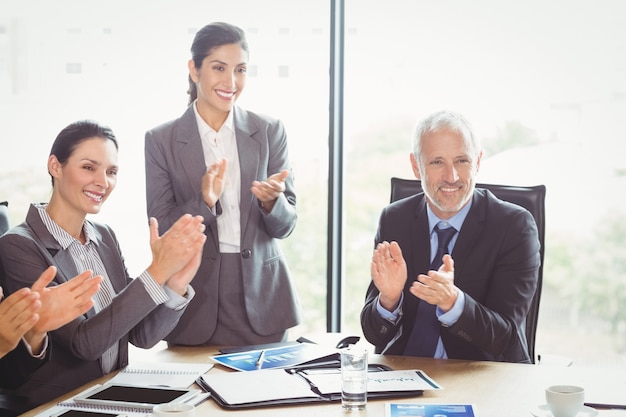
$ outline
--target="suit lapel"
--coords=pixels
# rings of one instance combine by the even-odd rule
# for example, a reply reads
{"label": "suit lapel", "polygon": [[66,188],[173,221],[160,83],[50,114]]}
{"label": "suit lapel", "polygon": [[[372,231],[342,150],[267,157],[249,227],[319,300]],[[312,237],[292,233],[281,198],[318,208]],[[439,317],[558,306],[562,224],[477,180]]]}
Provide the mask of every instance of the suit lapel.
{"label": "suit lapel", "polygon": [[[428,218],[426,208],[426,201],[423,197],[416,200],[416,202],[409,227],[407,231],[410,235],[407,241],[410,242],[408,248],[401,247],[404,255],[408,274],[405,286],[408,289],[417,278],[418,274],[424,274],[428,271],[430,263],[430,240],[428,228]],[[418,298],[411,295],[409,297],[405,297],[404,312],[407,317],[412,317],[409,321],[411,329],[417,313]],[[412,257],[407,260],[407,254],[416,254]],[[410,327],[406,332],[407,337],[411,333]]]}
{"label": "suit lapel", "polygon": [[197,125],[194,111],[192,106],[190,105],[187,110],[180,119],[180,123],[174,133],[174,154],[179,156],[182,162],[186,175],[193,190],[200,190],[202,177],[206,170],[206,164],[201,140]]}
{"label": "suit lapel", "polygon": [[[105,240],[104,237],[96,227],[92,225],[91,230],[93,234],[93,239],[96,243],[96,250],[107,270],[107,275],[116,294],[122,291],[127,286],[126,277],[126,272],[119,260],[118,248],[114,245],[114,241],[110,239]],[[121,279],[117,278],[119,277],[124,277]]]}
{"label": "suit lapel", "polygon": [[51,257],[55,266],[57,266],[57,272],[56,281],[62,283],[67,281],[78,274],[75,264],[68,251],[63,251],[59,244],[50,233],[43,222],[37,208],[31,205],[27,217],[27,222],[33,231],[38,237]]}
{"label": "suit lapel", "polygon": [[[52,260],[51,265],[57,266],[57,274],[54,280],[60,284],[68,281],[78,274],[74,260],[70,254],[69,250],[63,250],[59,244],[50,233],[41,219],[36,207],[31,206],[27,214],[27,222],[33,231],[38,237],[49,254]],[[84,314],[87,318],[95,315],[95,311],[93,307]]]}
{"label": "suit lapel", "polygon": [[[193,105],[190,105],[184,114],[180,117],[179,122],[174,133],[173,152],[180,160],[180,165],[184,167],[184,171],[188,181],[185,186],[189,186],[191,195],[201,189],[202,183],[202,177],[207,170],[202,141],[199,132]],[[211,222],[209,226],[208,238],[212,239],[215,247],[219,247],[218,235],[216,222]]]}
{"label": "suit lapel", "polygon": [[455,261],[455,282],[462,282],[463,272],[463,265],[467,264],[466,260],[471,254],[472,249],[480,238],[483,232],[485,225],[486,207],[484,194],[475,189],[473,197],[472,206],[464,222],[454,247],[452,255]]}
{"label": "suit lapel", "polygon": [[247,113],[235,105],[234,109],[233,122],[235,127],[237,147],[239,159],[241,176],[240,204],[241,220],[241,232],[242,242],[245,234],[247,224],[250,217],[250,211],[256,198],[249,190],[253,181],[257,179],[260,155],[260,145],[258,141],[254,136],[257,131],[256,127],[249,118]]}
{"label": "suit lapel", "polygon": [[[419,202],[415,211],[415,217],[412,223],[411,237],[412,247],[408,253],[415,253],[420,254],[413,259],[414,268],[417,274],[422,274],[427,272],[430,266],[430,237],[426,204],[425,198],[422,198]],[[407,277],[412,283],[417,277],[417,275],[413,277]]]}

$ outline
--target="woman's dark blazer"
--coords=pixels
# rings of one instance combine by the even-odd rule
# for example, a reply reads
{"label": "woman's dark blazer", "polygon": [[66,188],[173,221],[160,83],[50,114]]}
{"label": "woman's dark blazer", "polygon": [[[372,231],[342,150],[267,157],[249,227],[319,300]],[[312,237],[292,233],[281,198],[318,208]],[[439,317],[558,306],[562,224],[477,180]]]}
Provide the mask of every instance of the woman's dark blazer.
{"label": "woman's dark blazer", "polygon": [[[114,369],[120,369],[128,364],[128,343],[143,348],[151,348],[173,329],[185,309],[174,310],[154,302],[141,281],[132,279],[126,270],[118,242],[112,230],[106,225],[90,222],[94,230],[97,249],[116,294],[110,305],[96,314],[93,308],[68,324],[50,333],[50,340],[53,353],[49,361],[36,371],[28,381],[18,389],[18,393],[27,397],[31,403],[40,404],[55,398],[103,375],[101,368],[101,355],[114,344],[119,344],[119,360]],[[0,275],[2,286],[12,292],[20,288],[32,286],[43,271],[51,265],[57,266],[57,275],[53,282],[62,283],[79,274],[69,251],[62,248],[46,228],[35,206],[31,206],[25,222],[15,227],[0,238]]]}
{"label": "woman's dark blazer", "polygon": [[[294,284],[291,279],[288,267],[277,241],[290,235],[295,227],[297,218],[293,176],[289,161],[286,135],[283,125],[279,120],[247,111],[235,106],[233,115],[241,177],[240,208],[241,251],[240,255],[246,313],[254,331],[265,336],[281,332],[300,323],[301,309]],[[148,131],[145,138],[147,215],[157,218],[162,231],[167,230],[176,219],[185,213],[204,216],[207,236],[201,265],[192,283],[196,293],[177,327],[165,340],[174,344],[195,345],[207,343],[215,330],[217,321],[220,256],[216,217],[220,210],[219,201],[214,215],[204,201],[201,194],[201,179],[207,169],[194,110],[191,105],[180,118]],[[286,189],[279,197],[270,213],[265,213],[250,189],[254,180],[266,180],[269,176],[284,170],[291,171],[285,182]]]}

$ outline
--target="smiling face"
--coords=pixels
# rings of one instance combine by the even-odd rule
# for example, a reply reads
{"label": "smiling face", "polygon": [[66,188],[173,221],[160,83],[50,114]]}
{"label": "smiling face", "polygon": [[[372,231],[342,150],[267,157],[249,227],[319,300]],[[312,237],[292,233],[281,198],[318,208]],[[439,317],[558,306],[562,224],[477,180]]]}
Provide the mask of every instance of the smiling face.
{"label": "smiling face", "polygon": [[425,134],[422,138],[420,161],[411,153],[411,161],[414,173],[418,179],[422,179],[422,185],[429,204],[434,213],[441,219],[448,219],[461,210],[471,199],[475,185],[475,178],[479,168],[482,152],[477,153],[465,139],[462,134],[449,128],[445,127]]}
{"label": "smiling face", "polygon": [[87,214],[95,214],[99,212],[102,205],[114,189],[117,181],[118,162],[117,161],[118,151],[113,141],[98,137],[93,137],[80,142],[74,149],[65,164],[61,164],[55,155],[50,156],[48,162],[48,169],[53,178],[54,186],[51,203],[63,210],[64,214],[69,215],[73,214],[84,218]]}
{"label": "smiling face", "polygon": [[196,68],[193,60],[189,61],[188,65],[191,79],[196,83],[198,94],[197,106],[200,113],[210,125],[213,119],[225,119],[245,87],[248,55],[239,43],[221,45],[215,48],[204,59],[200,68]]}

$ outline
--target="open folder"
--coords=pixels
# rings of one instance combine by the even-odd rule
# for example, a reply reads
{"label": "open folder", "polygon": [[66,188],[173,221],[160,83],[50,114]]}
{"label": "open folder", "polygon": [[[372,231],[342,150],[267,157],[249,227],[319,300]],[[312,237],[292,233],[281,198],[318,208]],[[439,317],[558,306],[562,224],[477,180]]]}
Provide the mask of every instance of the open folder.
{"label": "open folder", "polygon": [[[299,369],[270,369],[246,372],[211,373],[200,376],[196,382],[202,388],[211,393],[211,397],[223,408],[231,409],[306,403],[321,403],[341,400],[341,374],[338,368],[315,368]],[[424,390],[433,390],[442,388],[421,370],[386,370],[371,365],[368,380],[368,398],[389,398],[421,395]]]}

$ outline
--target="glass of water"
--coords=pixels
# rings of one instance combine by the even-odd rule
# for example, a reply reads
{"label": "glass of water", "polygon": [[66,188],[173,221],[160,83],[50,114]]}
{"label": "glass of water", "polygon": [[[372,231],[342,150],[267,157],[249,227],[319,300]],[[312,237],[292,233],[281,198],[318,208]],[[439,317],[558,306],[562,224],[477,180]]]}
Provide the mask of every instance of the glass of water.
{"label": "glass of water", "polygon": [[341,360],[342,394],[342,406],[344,410],[353,411],[365,410],[367,401],[367,389],[368,369],[367,350],[352,345],[347,348],[341,350],[340,354]]}

